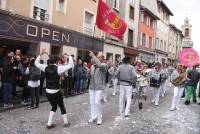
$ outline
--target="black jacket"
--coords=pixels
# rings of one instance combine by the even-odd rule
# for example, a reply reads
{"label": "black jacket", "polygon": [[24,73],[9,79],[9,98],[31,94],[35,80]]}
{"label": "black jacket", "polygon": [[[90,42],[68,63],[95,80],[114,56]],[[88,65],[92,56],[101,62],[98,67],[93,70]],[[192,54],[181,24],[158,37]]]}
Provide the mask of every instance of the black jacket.
{"label": "black jacket", "polygon": [[13,83],[15,82],[15,75],[14,71],[13,66],[12,64],[5,63],[3,64],[2,75],[3,75],[2,82],[6,82]]}
{"label": "black jacket", "polygon": [[193,70],[188,71],[188,77],[189,79],[186,85],[187,86],[192,86],[197,87],[197,85],[200,79],[200,73],[195,69],[191,69]]}

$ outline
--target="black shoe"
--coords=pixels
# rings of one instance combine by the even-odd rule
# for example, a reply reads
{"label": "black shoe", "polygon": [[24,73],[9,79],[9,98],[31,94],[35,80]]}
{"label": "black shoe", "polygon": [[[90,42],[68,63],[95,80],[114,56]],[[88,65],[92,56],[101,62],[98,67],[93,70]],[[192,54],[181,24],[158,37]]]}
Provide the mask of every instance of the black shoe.
{"label": "black shoe", "polygon": [[185,105],[189,105],[190,103],[190,101],[185,101]]}
{"label": "black shoe", "polygon": [[197,103],[197,100],[193,100],[193,103]]}
{"label": "black shoe", "polygon": [[123,116],[126,118],[127,118],[130,116],[128,115]]}
{"label": "black shoe", "polygon": [[57,126],[54,124],[51,125],[49,126],[50,125],[46,125],[47,130],[48,129],[51,129]]}

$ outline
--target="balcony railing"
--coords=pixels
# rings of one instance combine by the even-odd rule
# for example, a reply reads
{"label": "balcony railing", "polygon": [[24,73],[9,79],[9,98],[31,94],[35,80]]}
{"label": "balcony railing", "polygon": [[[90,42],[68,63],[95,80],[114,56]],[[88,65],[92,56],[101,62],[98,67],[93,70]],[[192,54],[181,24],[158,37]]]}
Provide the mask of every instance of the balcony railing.
{"label": "balcony railing", "polygon": [[33,18],[38,20],[45,21],[49,21],[49,15],[46,10],[36,7],[34,7],[33,16]]}

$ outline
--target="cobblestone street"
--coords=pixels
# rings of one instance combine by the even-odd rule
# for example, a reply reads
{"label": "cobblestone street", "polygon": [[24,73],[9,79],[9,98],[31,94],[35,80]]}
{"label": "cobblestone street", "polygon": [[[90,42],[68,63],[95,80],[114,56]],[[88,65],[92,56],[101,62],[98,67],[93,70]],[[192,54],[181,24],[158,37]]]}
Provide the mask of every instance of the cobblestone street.
{"label": "cobblestone street", "polygon": [[[55,129],[49,130],[46,129],[46,124],[49,112],[50,107],[48,103],[42,103],[38,109],[32,110],[27,110],[26,108],[22,108],[4,112],[0,114],[0,134],[63,134],[127,134],[200,134],[200,115],[199,113],[200,109],[199,105],[193,104],[186,106],[182,104],[179,111],[175,111],[171,112],[170,109],[172,93],[170,88],[167,93],[165,98],[161,98],[160,105],[155,107],[151,102],[151,98],[149,97],[142,110],[138,110],[138,106],[134,106],[132,110],[132,115],[128,118],[121,120],[118,116],[118,96],[112,97],[110,91],[109,95],[109,99],[108,103],[103,103],[103,123],[100,127],[95,124],[89,124],[87,123],[89,116],[88,94],[81,95],[77,97],[67,98],[65,100],[65,104],[71,125],[69,128],[64,128],[62,124],[62,119],[60,115],[60,111],[58,110],[54,119],[57,125]],[[151,89],[148,96],[151,96]]]}

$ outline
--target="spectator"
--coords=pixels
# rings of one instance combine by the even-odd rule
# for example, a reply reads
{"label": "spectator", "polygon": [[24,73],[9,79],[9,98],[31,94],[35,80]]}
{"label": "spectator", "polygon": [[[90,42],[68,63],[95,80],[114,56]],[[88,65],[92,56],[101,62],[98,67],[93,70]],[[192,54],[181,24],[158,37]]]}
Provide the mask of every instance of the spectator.
{"label": "spectator", "polygon": [[3,84],[2,82],[3,88],[3,98],[4,108],[7,109],[5,108],[9,108],[13,107],[13,104],[10,103],[10,96],[12,93],[12,84],[14,83],[15,79],[14,74],[14,70],[13,66],[14,58],[10,56],[8,56],[7,59],[3,65],[3,78],[2,80]]}
{"label": "spectator", "polygon": [[81,92],[81,81],[83,74],[83,70],[82,61],[80,58],[74,68],[74,73],[75,79],[74,86],[76,93],[76,94],[80,94]]}
{"label": "spectator", "polygon": [[[31,100],[31,104],[28,108],[28,109],[32,109],[40,107],[39,106],[39,91],[40,81],[41,73],[39,69],[34,65],[35,60],[33,57],[30,61],[30,63],[28,67],[27,67],[25,72],[27,72],[25,73],[29,76],[28,83],[28,87],[30,91]],[[36,106],[35,103],[35,99],[36,101]]]}
{"label": "spectator", "polygon": [[89,73],[89,68],[87,66],[87,62],[84,62],[83,65],[83,72],[82,85],[82,89],[85,90],[86,90],[88,81]]}

